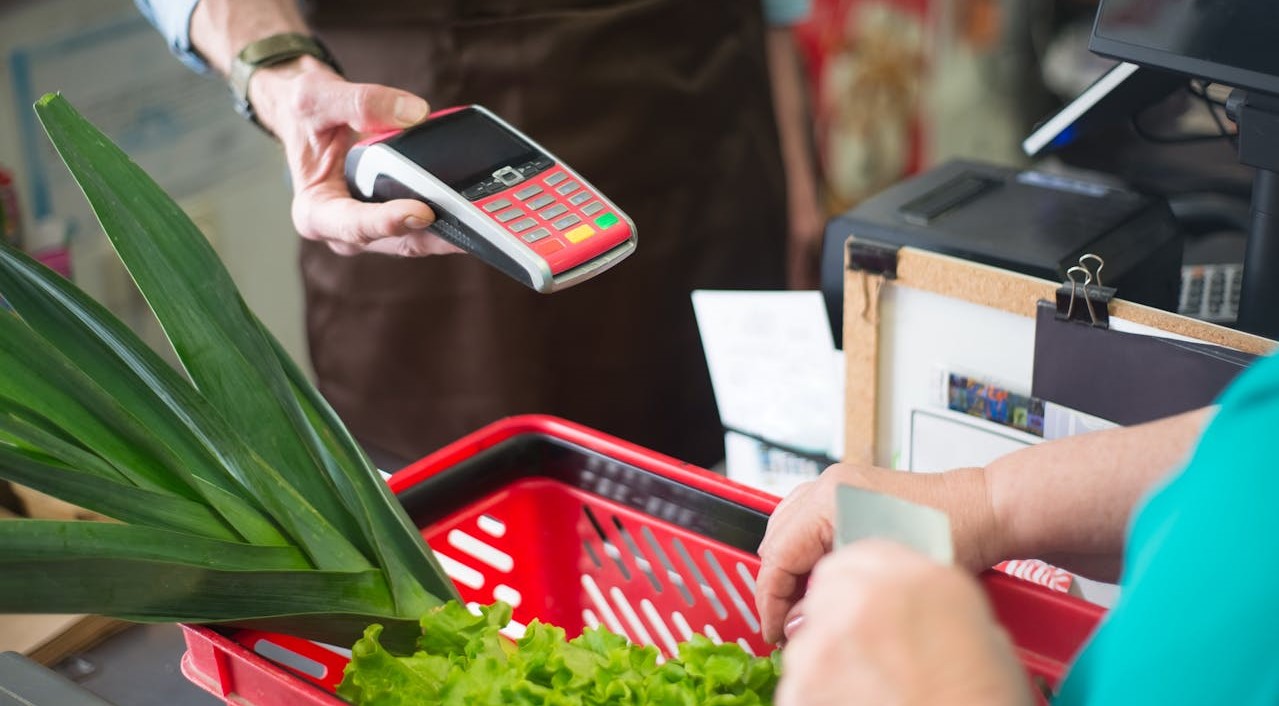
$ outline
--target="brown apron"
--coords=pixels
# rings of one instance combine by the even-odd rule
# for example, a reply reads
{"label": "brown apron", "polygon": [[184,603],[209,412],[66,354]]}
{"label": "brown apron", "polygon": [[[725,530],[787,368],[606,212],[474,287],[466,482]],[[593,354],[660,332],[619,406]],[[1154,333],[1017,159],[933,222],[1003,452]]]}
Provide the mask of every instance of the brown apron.
{"label": "brown apron", "polygon": [[313,242],[302,243],[310,350],[321,390],[370,451],[412,460],[503,415],[553,413],[693,463],[710,464],[722,458],[722,434],[689,296],[693,289],[778,289],[784,287],[785,190],[770,97],[759,0],[402,0],[366,3],[313,0],[308,18],[353,81],[399,86],[424,96],[436,108],[479,102],[514,124],[583,174],[634,219],[640,243],[632,257],[593,280],[553,295],[537,294],[467,255],[405,259],[376,255],[342,257]]}

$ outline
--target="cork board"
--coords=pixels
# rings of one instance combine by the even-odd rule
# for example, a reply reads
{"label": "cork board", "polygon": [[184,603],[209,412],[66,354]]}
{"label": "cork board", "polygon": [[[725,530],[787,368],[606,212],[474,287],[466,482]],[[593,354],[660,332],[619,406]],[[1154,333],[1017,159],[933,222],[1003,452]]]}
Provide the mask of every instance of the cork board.
{"label": "cork board", "polygon": [[[897,251],[896,278],[845,268],[844,303],[844,345],[846,368],[846,393],[845,461],[885,465],[883,426],[891,422],[882,418],[886,399],[893,391],[885,388],[885,367],[891,367],[893,351],[885,349],[883,333],[893,312],[883,303],[893,295],[893,289],[919,290],[947,299],[983,307],[994,316],[1012,315],[1025,318],[1032,326],[1039,300],[1053,300],[1060,284],[936,253],[905,247]],[[1118,299],[1111,301],[1110,316],[1162,331],[1262,356],[1276,349],[1275,341]]]}

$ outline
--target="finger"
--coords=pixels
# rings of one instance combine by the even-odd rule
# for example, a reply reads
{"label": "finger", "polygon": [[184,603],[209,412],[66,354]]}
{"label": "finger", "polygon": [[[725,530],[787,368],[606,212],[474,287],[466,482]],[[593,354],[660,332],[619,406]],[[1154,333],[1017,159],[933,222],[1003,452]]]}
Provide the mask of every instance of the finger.
{"label": "finger", "polygon": [[879,584],[903,586],[919,581],[933,580],[939,575],[938,571],[947,568],[911,548],[896,541],[879,538],[866,538],[840,548],[821,558],[812,569],[807,595],[829,599],[848,598],[853,587],[864,589]]}
{"label": "finger", "polygon": [[779,643],[785,638],[783,629],[785,618],[803,594],[804,578],[773,567],[763,567],[757,577],[755,603],[760,617],[762,636],[768,643]]}
{"label": "finger", "polygon": [[796,603],[786,615],[783,626],[783,641],[790,642],[802,627],[805,621],[805,601],[801,600]]}
{"label": "finger", "polygon": [[886,581],[890,583],[905,581],[920,572],[916,561],[923,561],[925,570],[935,566],[925,558],[903,546],[887,540],[868,539],[856,542],[825,554],[816,561],[809,574],[801,595],[797,595],[782,618],[783,640],[790,641],[805,618],[807,605],[819,606],[828,611],[834,607],[843,610],[863,601],[867,592],[871,592]]}
{"label": "finger", "polygon": [[429,113],[429,104],[421,98],[409,92],[385,86],[337,81],[324,81],[299,94],[299,112],[309,117],[314,124],[321,128],[348,126],[357,132],[375,132],[408,127],[421,122]]}
{"label": "finger", "polygon": [[424,202],[408,199],[403,199],[382,203],[363,203],[322,185],[313,189],[304,190],[295,197],[292,207],[294,225],[301,236],[312,240],[331,241],[362,247],[382,238],[419,233],[435,221],[435,213]]}
{"label": "finger", "polygon": [[[810,480],[796,485],[775,507],[768,521],[769,526],[773,525],[775,519],[786,515],[795,504],[811,492],[816,480]],[[767,535],[764,541],[767,542]]]}
{"label": "finger", "polygon": [[784,618],[805,590],[805,579],[814,566],[830,549],[834,533],[827,507],[830,494],[823,484],[815,483],[792,495],[794,499],[786,503],[775,513],[759,550],[761,565],[756,584],[756,606],[760,614],[763,636],[772,643],[782,639]]}
{"label": "finger", "polygon": [[327,241],[326,243],[331,250],[338,255],[347,256],[353,256],[364,252],[363,247],[356,245],[335,241]]}
{"label": "finger", "polygon": [[375,240],[362,249],[366,252],[373,252],[402,257],[421,257],[425,256],[463,253],[464,251],[432,233],[420,232],[397,236],[392,236]]}
{"label": "finger", "polygon": [[782,663],[781,677],[773,696],[774,706],[805,706],[818,701],[818,693],[827,689],[832,680],[830,671],[822,668],[829,666],[829,657],[820,649],[820,645],[804,641],[799,641],[782,652]]}
{"label": "finger", "polygon": [[831,530],[828,522],[820,518],[810,521],[802,518],[785,526],[777,533],[783,540],[761,550],[761,567],[756,580],[756,606],[759,613],[764,637],[772,643],[782,639],[785,618],[795,604],[806,593],[808,577],[813,567],[829,551],[831,543]]}
{"label": "finger", "polygon": [[785,535],[779,528],[789,525],[796,514],[805,515],[811,511],[810,504],[820,496],[819,481],[814,480],[801,483],[791,490],[775,507],[767,520],[765,535],[757,552],[762,556],[766,553],[766,548],[775,547],[778,543],[785,544]]}
{"label": "finger", "polygon": [[789,572],[781,570],[773,563],[772,557],[779,543],[785,545],[785,539],[778,539],[786,534],[781,528],[786,525],[793,508],[804,506],[804,499],[811,491],[815,481],[807,481],[796,486],[777,504],[768,519],[764,538],[757,551],[761,558],[761,567],[757,573],[755,597],[756,609],[760,615],[765,639],[775,643],[783,639],[780,626],[780,617],[786,614],[798,596],[798,578]]}
{"label": "finger", "polygon": [[900,542],[878,537],[870,537],[855,541],[832,552],[818,561],[812,570],[814,585],[839,582],[851,574],[898,573],[903,567],[916,568],[917,562],[929,563],[925,557]]}
{"label": "finger", "polygon": [[[869,571],[897,574],[901,574],[905,571],[930,570],[941,565],[921,552],[904,543],[887,538],[871,537],[859,541],[840,551],[841,557],[850,566]],[[832,555],[832,564],[836,558]]]}

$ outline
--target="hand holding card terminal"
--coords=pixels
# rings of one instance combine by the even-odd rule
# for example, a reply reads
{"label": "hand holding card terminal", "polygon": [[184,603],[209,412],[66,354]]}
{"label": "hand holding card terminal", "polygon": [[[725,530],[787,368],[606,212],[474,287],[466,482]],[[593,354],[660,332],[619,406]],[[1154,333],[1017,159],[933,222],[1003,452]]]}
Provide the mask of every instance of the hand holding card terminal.
{"label": "hand holding card terminal", "polygon": [[346,177],[354,197],[379,202],[397,198],[417,198],[429,204],[438,216],[430,230],[538,292],[552,292],[577,284],[610,268],[635,250],[636,228],[630,218],[568,166],[483,107],[473,105],[436,112],[423,123],[400,132],[374,137],[355,146],[347,156]]}

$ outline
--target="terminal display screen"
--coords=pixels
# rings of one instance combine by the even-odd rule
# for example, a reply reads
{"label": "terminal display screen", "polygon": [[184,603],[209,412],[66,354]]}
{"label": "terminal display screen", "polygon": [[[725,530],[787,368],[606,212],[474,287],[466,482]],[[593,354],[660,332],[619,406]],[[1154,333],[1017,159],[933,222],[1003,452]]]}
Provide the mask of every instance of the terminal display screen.
{"label": "terminal display screen", "polygon": [[1275,37],[1279,35],[1279,6],[1272,0],[1104,0],[1100,5],[1091,48],[1100,53],[1136,63],[1186,74],[1237,87],[1279,93],[1279,52],[1275,51]]}
{"label": "terminal display screen", "polygon": [[468,108],[438,117],[388,140],[387,144],[419,164],[457,191],[490,175],[501,166],[516,165],[533,159],[540,154],[527,142],[476,110]]}

